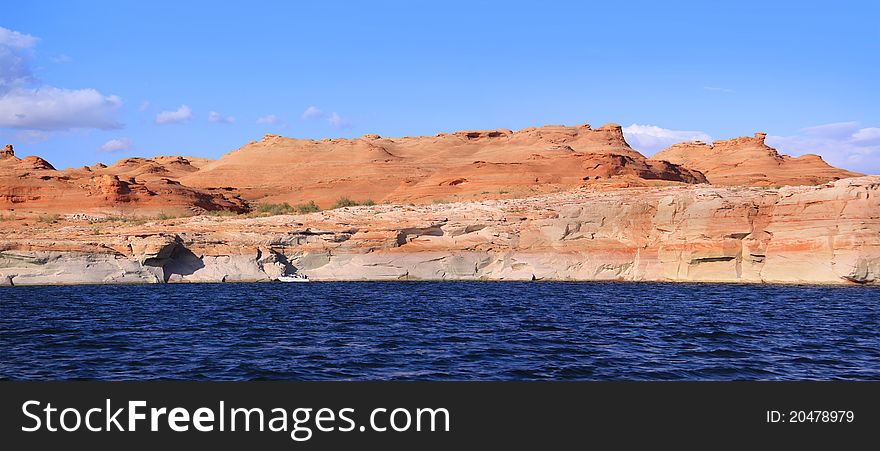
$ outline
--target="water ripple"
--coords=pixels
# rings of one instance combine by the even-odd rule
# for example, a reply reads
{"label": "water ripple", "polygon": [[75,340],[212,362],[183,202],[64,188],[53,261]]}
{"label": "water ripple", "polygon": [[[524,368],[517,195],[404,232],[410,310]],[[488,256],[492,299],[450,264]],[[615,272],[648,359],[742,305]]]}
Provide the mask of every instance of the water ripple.
{"label": "water ripple", "polygon": [[360,283],[163,285],[119,286],[17,287],[0,289],[0,379],[188,379],[195,380],[347,379],[494,380],[557,379],[701,380],[762,379],[880,379],[880,289],[864,287],[625,283],[364,282]]}

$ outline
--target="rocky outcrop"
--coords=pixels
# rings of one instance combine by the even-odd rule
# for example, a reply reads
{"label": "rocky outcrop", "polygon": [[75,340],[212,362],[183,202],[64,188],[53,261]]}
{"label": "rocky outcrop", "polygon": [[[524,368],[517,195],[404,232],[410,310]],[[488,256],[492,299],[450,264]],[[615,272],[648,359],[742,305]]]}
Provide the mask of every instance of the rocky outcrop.
{"label": "rocky outcrop", "polygon": [[684,186],[583,189],[528,198],[413,206],[395,205],[343,208],[311,214],[253,218],[204,216],[136,224],[91,224],[81,220],[25,229],[7,226],[0,243],[0,283],[15,285],[67,283],[130,283],[263,281],[299,271],[314,280],[590,280],[768,282],[880,285],[880,176],[847,179],[816,186],[763,188]]}
{"label": "rocky outcrop", "polygon": [[177,181],[182,175],[199,170],[183,157],[127,158],[109,167],[101,164],[77,169],[56,170],[48,161],[35,156],[28,156],[22,159],[16,158],[10,144],[0,156],[0,209],[18,213],[45,214],[49,213],[72,214],[97,213],[132,216],[154,216],[160,213],[174,215],[223,210],[238,212],[248,211],[248,204],[234,193],[224,190],[216,190],[188,187]]}
{"label": "rocky outcrop", "polygon": [[[0,285],[83,283],[145,283],[265,281],[298,271],[317,280],[407,279],[622,280],[846,283],[878,284],[880,268],[880,180],[827,166],[818,156],[787,157],[764,144],[764,134],[709,143],[678,143],[649,160],[626,144],[620,125],[609,124],[596,128],[584,125],[510,129],[470,130],[428,136],[395,138],[367,135],[353,139],[298,140],[269,134],[215,160],[169,156],[121,159],[114,164],[59,170],[37,156],[18,158],[9,144],[0,153]],[[316,203],[327,208],[341,197],[373,201],[381,205],[342,208],[310,214],[244,218],[233,214],[251,211],[254,203]]]}
{"label": "rocky outcrop", "polygon": [[586,188],[650,187],[696,184],[747,186],[813,185],[860,175],[830,166],[813,154],[791,159],[764,144],[764,133],[707,144],[699,142],[677,144],[648,159],[628,145],[619,124],[606,124],[597,128],[582,123],[574,126],[550,125],[520,129],[467,130],[424,136],[390,138],[370,133],[354,139],[297,139],[268,134],[214,160],[168,156],[124,158],[109,166],[100,163],[76,169],[55,170],[49,162],[34,156],[18,159],[9,144],[0,154],[0,209],[41,214],[106,214],[120,216],[192,215],[213,211],[245,212],[261,204],[311,204],[328,209],[340,199],[396,204],[421,204],[521,198]]}
{"label": "rocky outcrop", "polygon": [[181,183],[196,187],[234,186],[243,197],[252,201],[301,203],[313,200],[325,209],[341,197],[392,203],[423,203],[525,197],[588,186],[619,185],[641,186],[671,184],[707,183],[705,177],[698,171],[667,163],[650,162],[626,143],[620,125],[609,124],[594,129],[588,123],[575,126],[554,125],[513,131],[508,129],[470,130],[415,137],[391,138],[369,135],[353,139],[304,140],[268,135],[258,142],[252,142],[181,178]]}
{"label": "rocky outcrop", "polygon": [[779,154],[775,149],[764,144],[766,133],[758,132],[752,137],[741,137],[716,141],[710,144],[699,141],[676,144],[654,155],[651,160],[665,161],[699,171],[704,174],[712,185],[747,186],[815,185],[845,178],[859,176],[860,174],[829,166],[820,156],[810,154],[794,157]]}

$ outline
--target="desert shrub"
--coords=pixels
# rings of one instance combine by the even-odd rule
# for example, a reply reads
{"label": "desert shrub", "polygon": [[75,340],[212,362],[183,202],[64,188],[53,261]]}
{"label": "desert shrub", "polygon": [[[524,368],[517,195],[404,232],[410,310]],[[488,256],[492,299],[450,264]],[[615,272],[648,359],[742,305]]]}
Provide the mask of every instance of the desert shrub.
{"label": "desert shrub", "polygon": [[280,204],[260,204],[257,208],[257,212],[262,213],[266,213],[270,215],[275,215],[288,214],[293,212],[294,208],[289,203],[285,202]]}
{"label": "desert shrub", "polygon": [[360,206],[371,206],[376,204],[372,199],[368,199],[363,201],[356,201],[351,199],[347,197],[341,197],[333,204],[332,209],[347,207]]}
{"label": "desert shrub", "polygon": [[297,212],[302,214],[316,212],[320,211],[320,209],[313,200],[306,203],[299,204],[294,207]]}
{"label": "desert shrub", "polygon": [[164,220],[175,219],[176,217],[177,216],[170,215],[163,213],[162,213],[157,216],[157,219],[161,221]]}
{"label": "desert shrub", "polygon": [[352,200],[347,197],[340,197],[340,198],[336,200],[336,201],[331,208],[335,209],[338,208],[356,206],[359,204],[357,202]]}

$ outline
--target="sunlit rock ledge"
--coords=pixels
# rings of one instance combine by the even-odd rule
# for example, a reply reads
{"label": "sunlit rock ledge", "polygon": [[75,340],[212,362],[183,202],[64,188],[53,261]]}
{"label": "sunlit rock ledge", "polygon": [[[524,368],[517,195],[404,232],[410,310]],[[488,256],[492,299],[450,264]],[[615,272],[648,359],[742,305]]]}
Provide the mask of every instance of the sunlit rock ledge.
{"label": "sunlit rock ledge", "polygon": [[0,242],[0,285],[107,283],[147,283],[272,281],[282,275],[300,273],[315,281],[346,280],[554,280],[685,281],[851,284],[880,285],[880,175],[845,179],[817,186],[792,186],[779,188],[717,187],[705,185],[578,190],[523,199],[495,200],[415,206],[393,205],[350,207],[301,215],[285,215],[257,218],[200,216],[135,224],[96,224],[70,219],[35,229],[5,231]]}

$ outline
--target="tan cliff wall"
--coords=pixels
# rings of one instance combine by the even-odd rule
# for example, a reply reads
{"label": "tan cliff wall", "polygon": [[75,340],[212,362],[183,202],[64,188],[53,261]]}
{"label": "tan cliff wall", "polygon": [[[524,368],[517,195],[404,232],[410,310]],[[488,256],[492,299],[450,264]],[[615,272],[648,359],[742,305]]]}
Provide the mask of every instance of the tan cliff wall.
{"label": "tan cliff wall", "polygon": [[285,273],[300,272],[315,280],[379,280],[416,279],[692,281],[880,284],[880,176],[847,179],[818,186],[785,187],[776,189],[696,186],[648,187],[607,190],[580,190],[530,198],[417,206],[388,205],[339,209],[312,214],[251,218],[197,217],[133,225],[103,226],[79,222],[57,225],[40,230],[10,231],[0,239],[0,284],[208,282],[271,280]]}

